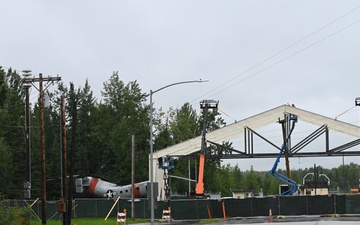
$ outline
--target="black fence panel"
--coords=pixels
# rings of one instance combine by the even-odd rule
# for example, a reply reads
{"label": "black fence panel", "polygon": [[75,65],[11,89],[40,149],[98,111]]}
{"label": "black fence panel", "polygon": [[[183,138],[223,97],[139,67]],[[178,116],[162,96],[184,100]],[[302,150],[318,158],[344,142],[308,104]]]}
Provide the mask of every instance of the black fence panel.
{"label": "black fence panel", "polygon": [[224,199],[225,209],[227,217],[248,217],[252,216],[252,212],[251,199]]}
{"label": "black fence panel", "polygon": [[79,218],[98,218],[98,207],[97,209],[98,200],[84,199],[80,199],[82,200],[75,200],[75,216]]}
{"label": "black fence panel", "polygon": [[277,196],[273,196],[275,197],[256,198],[251,198],[252,202],[252,216],[268,216],[271,209],[272,215],[279,215],[278,198]]}
{"label": "black fence panel", "polygon": [[[109,217],[116,217],[118,209],[116,204],[115,206],[114,206],[115,202],[115,200],[99,200],[97,206],[97,216],[100,218],[105,218],[110,212]],[[111,207],[114,207],[113,209],[112,211],[109,211],[113,208]]]}
{"label": "black fence panel", "polygon": [[345,213],[348,214],[360,214],[360,195],[353,195],[349,196],[345,196],[345,202],[346,208]]}
{"label": "black fence panel", "polygon": [[331,195],[323,195],[321,196],[307,196],[308,214],[309,215],[316,215],[329,214],[333,214],[335,210],[334,209],[334,197]]}
{"label": "black fence panel", "polygon": [[[159,201],[154,212],[154,219],[161,219],[163,210],[171,209],[171,215],[174,220],[220,218],[224,218],[224,210],[227,218],[232,217],[245,217],[268,216],[270,208],[273,216],[280,215],[312,215],[337,214],[360,214],[360,195],[333,195],[332,194],[319,196],[278,196],[259,198],[235,199],[209,200],[201,200],[191,199],[183,200]],[[100,199],[75,199],[72,212],[73,217],[78,218],[105,218],[113,206],[114,208],[108,217],[116,217],[116,212],[121,212],[126,208],[127,218],[131,218],[131,201],[120,199],[116,205],[114,200]],[[148,199],[142,199],[135,202],[135,218],[150,218],[150,205]],[[57,207],[58,201],[48,201],[46,205],[47,215],[47,219],[61,219],[61,213],[57,212]],[[31,200],[27,201],[21,200],[7,200],[5,201],[0,201],[0,205],[7,207],[17,205],[21,207],[28,207],[35,201]],[[41,219],[41,201],[37,201],[31,208]]]}
{"label": "black fence panel", "polygon": [[332,195],[333,199],[333,203],[336,207],[336,211],[335,209],[332,213],[340,214],[344,214],[346,211],[346,196],[344,195]]}
{"label": "black fence panel", "polygon": [[211,217],[214,218],[222,218],[224,217],[223,210],[223,202],[220,198],[219,200],[212,200],[211,203]]}
{"label": "black fence panel", "polygon": [[283,215],[306,215],[307,213],[306,196],[280,196],[279,198],[280,214]]}
{"label": "black fence panel", "polygon": [[197,207],[198,213],[198,219],[209,219],[210,217],[209,213],[211,213],[211,200],[207,200],[203,199],[205,200],[198,200],[198,209]]}
{"label": "black fence panel", "polygon": [[171,205],[172,213],[171,211],[172,218],[176,220],[191,219],[197,219],[199,218],[198,213],[198,209],[197,211],[198,205],[199,200],[177,200],[175,201],[171,201]]}

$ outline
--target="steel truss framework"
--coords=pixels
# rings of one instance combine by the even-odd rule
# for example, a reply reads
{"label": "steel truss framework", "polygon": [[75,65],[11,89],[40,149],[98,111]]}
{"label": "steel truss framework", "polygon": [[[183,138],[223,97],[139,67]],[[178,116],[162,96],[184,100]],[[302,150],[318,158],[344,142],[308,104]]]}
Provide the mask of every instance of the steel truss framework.
{"label": "steel truss framework", "polygon": [[[360,155],[360,152],[356,152],[344,151],[347,149],[360,143],[360,127],[355,125],[344,122],[308,111],[298,108],[292,107],[288,105],[282,105],[277,107],[226,126],[222,128],[208,133],[207,136],[207,142],[214,144],[221,145],[225,141],[229,141],[234,138],[243,136],[246,142],[246,147],[244,151],[232,150],[232,157],[242,158],[257,157],[274,157],[278,153],[270,154],[265,154],[255,153],[252,144],[252,137],[255,135],[262,137],[255,130],[277,122],[278,118],[282,118],[285,114],[293,114],[297,115],[300,121],[320,127],[315,131],[298,144],[298,145],[291,148],[292,152],[291,153],[292,156],[333,156],[346,154],[351,155]],[[201,147],[201,136],[199,136],[194,138],[155,152],[154,155],[155,160],[160,157],[167,156],[185,156],[200,151]],[[328,141],[329,139],[329,134],[328,130],[330,130],[354,137],[356,140],[333,149],[329,149]],[[308,153],[299,151],[305,146],[323,134],[325,134],[327,139],[325,149],[325,151]],[[274,144],[264,138],[263,139],[273,146]],[[281,148],[275,145],[277,149]]]}
{"label": "steel truss framework", "polygon": [[[331,149],[329,143],[330,139],[329,128],[327,124],[324,124],[293,146],[291,146],[291,137],[288,145],[286,145],[285,153],[287,157],[318,157],[341,156],[360,156],[360,151],[345,151],[360,144],[360,138],[354,140]],[[244,137],[244,147],[243,151],[239,150],[208,140],[205,141],[210,144],[209,149],[212,145],[220,148],[227,150],[220,153],[216,155],[216,151],[207,151],[206,158],[229,159],[254,158],[276,158],[281,150],[279,146],[269,140],[257,132],[249,126],[244,126],[242,133]],[[278,150],[273,153],[262,153],[254,151],[254,138],[255,136],[261,139],[276,149]],[[325,136],[324,150],[320,152],[308,152],[300,151],[308,145],[321,136]],[[290,129],[289,116],[294,115],[289,113],[284,113],[285,128],[285,134],[287,135]],[[198,154],[193,154],[191,155],[170,155],[173,157],[178,157],[182,159],[195,159]],[[280,118],[278,118],[278,119],[280,123]]]}
{"label": "steel truss framework", "polygon": [[[220,148],[225,148],[223,142],[231,142],[231,138],[244,137],[245,144],[243,150],[228,148],[227,154],[211,155],[206,155],[206,158],[236,159],[257,158],[276,158],[280,150],[280,146],[276,145],[254,130],[276,123],[278,119],[288,115],[297,115],[300,121],[320,127],[309,135],[293,146],[289,145],[288,149],[285,151],[288,157],[323,157],[346,156],[360,156],[360,151],[348,150],[351,148],[360,144],[360,127],[355,125],[340,121],[339,120],[287,105],[282,105],[277,107],[228,125],[220,129],[207,133],[207,142]],[[180,157],[183,159],[189,159],[194,157],[201,149],[201,135],[194,138],[155,152],[153,158],[154,162],[160,157],[168,156],[175,157]],[[329,144],[330,135],[329,130],[337,132],[354,137],[356,139],[349,142],[330,149]],[[276,149],[273,153],[262,153],[254,151],[254,135],[260,138]],[[323,151],[304,151],[303,148],[318,138],[323,135],[325,136],[325,146]],[[155,181],[159,183],[159,191],[163,188],[161,185],[163,177],[163,171],[156,168],[156,162],[152,165],[155,171]]]}
{"label": "steel truss framework", "polygon": [[[347,143],[341,145],[331,149],[329,147],[329,130],[326,124],[324,124],[302,140],[298,143],[287,150],[288,154],[288,157],[318,157],[341,156],[360,156],[360,151],[345,151],[360,144],[360,138]],[[206,156],[213,158],[230,159],[253,158],[275,158],[279,154],[278,152],[270,153],[256,153],[254,150],[253,139],[255,135],[260,138],[275,148],[279,151],[282,150],[278,146],[255,131],[249,127],[244,127],[244,138],[245,140],[244,151],[228,148],[230,153],[221,155],[216,155]],[[325,136],[325,147],[324,151],[318,152],[300,152],[303,148],[324,134]],[[225,147],[214,142],[208,140],[209,144],[215,145],[219,147],[225,148]]]}

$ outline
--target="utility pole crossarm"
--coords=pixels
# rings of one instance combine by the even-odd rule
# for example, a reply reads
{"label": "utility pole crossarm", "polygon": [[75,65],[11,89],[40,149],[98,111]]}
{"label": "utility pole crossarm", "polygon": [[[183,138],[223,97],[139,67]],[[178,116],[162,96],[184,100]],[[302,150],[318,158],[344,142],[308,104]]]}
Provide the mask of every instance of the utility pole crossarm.
{"label": "utility pole crossarm", "polygon": [[[33,78],[28,77],[24,77],[22,80],[23,83],[26,84],[30,84],[36,89],[40,92],[40,89],[33,83],[38,83],[46,81],[48,82],[61,81],[61,77],[58,76],[54,77],[49,77],[51,76],[46,77],[42,77],[38,76],[40,77],[31,77]],[[43,90],[43,91],[47,89],[49,86],[48,84]]]}

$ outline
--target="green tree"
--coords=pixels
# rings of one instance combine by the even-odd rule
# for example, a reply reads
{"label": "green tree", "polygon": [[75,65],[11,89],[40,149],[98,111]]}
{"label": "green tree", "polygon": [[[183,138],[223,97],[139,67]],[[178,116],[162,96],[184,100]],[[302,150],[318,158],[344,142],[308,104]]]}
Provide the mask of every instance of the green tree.
{"label": "green tree", "polygon": [[232,189],[236,188],[237,177],[236,179],[235,175],[235,169],[230,166],[230,164],[225,165],[227,166],[222,166],[220,170],[219,171],[219,176],[218,180],[219,186],[220,186],[218,190],[220,190],[221,194],[221,196],[232,196],[231,188]]}
{"label": "green tree", "polygon": [[0,132],[1,147],[3,152],[11,151],[4,155],[5,159],[7,156],[9,160],[5,165],[8,164],[7,185],[4,187],[0,187],[0,192],[6,193],[8,197],[12,198],[23,197],[23,183],[25,180],[26,163],[24,139],[25,138],[24,127],[25,122],[24,113],[24,100],[23,102],[24,93],[22,87],[20,76],[10,68],[6,73],[4,70],[0,69],[0,124],[2,128]]}
{"label": "green tree", "polygon": [[246,189],[249,190],[253,190],[251,191],[258,192],[260,189],[260,185],[259,181],[258,176],[254,170],[252,165],[251,168],[246,177],[245,180]]}
{"label": "green tree", "polygon": [[196,114],[196,112],[189,103],[185,103],[180,109],[174,110],[171,112],[170,117],[170,125],[171,131],[173,138],[176,144],[181,142],[197,136],[200,134],[201,130],[199,130],[198,118]]}
{"label": "green tree", "polygon": [[[148,178],[148,167],[143,165],[148,165],[148,124],[149,120],[148,113],[149,108],[145,105],[147,94],[141,92],[141,88],[136,81],[130,82],[125,85],[116,71],[110,78],[109,81],[104,83],[104,91],[102,91],[103,101],[105,102],[99,104],[99,108],[94,112],[97,122],[95,126],[96,132],[95,137],[99,147],[102,151],[101,155],[96,155],[103,167],[101,173],[104,178],[121,183],[130,183],[131,179],[131,135],[136,134],[136,162],[137,179],[145,179],[144,173]],[[102,167],[98,168],[98,172]]]}
{"label": "green tree", "polygon": [[[155,151],[171,146],[175,144],[175,141],[171,132],[171,129],[169,119],[169,115],[166,115],[163,111],[162,113],[162,109],[158,109],[160,110],[155,110],[153,117],[153,126],[156,127],[155,131],[154,131],[156,138],[153,146]],[[164,122],[162,121],[165,116]]]}
{"label": "green tree", "polygon": [[93,163],[96,163],[97,159],[95,155],[100,154],[101,149],[95,149],[92,147],[95,143],[93,141],[95,131],[93,126],[96,122],[94,118],[94,113],[96,109],[97,104],[90,86],[87,79],[83,88],[77,91],[78,98],[77,99],[77,114],[76,135],[76,139],[75,160],[75,169],[76,173],[82,176],[87,176],[94,173],[96,171],[92,171]]}

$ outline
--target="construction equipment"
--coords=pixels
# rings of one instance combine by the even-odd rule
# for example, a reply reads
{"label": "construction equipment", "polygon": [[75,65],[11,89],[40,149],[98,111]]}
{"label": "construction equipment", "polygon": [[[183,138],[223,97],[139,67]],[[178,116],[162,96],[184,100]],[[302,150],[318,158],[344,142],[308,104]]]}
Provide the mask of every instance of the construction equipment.
{"label": "construction equipment", "polygon": [[172,157],[164,156],[166,157],[162,157],[158,158],[158,168],[164,170],[164,176],[163,174],[164,183],[165,199],[170,199],[171,195],[170,178],[169,174],[169,170],[173,169],[175,167],[174,162],[174,158]]}
{"label": "construction equipment", "polygon": [[204,100],[200,102],[200,108],[203,109],[203,127],[202,136],[201,149],[199,163],[198,181],[196,185],[196,190],[195,194],[196,194],[195,198],[204,198],[204,185],[203,181],[204,175],[205,153],[206,145],[206,133],[207,123],[208,109],[213,108],[217,108],[218,106],[218,101],[212,100]]}
{"label": "construction equipment", "polygon": [[[281,195],[291,195],[297,191],[298,187],[297,188],[297,183],[291,179],[289,175],[289,170],[288,172],[288,176],[283,175],[277,172],[277,168],[278,164],[280,161],[281,156],[286,153],[286,149],[287,149],[291,134],[294,129],[298,119],[297,115],[290,114],[286,114],[284,120],[279,119],[279,123],[282,124],[284,136],[284,142],[279,153],[273,166],[269,173],[276,178],[284,182],[289,185],[289,189],[280,194]],[[286,137],[285,127],[287,122],[291,122],[291,127]],[[287,160],[287,164],[288,166],[288,162]]]}

